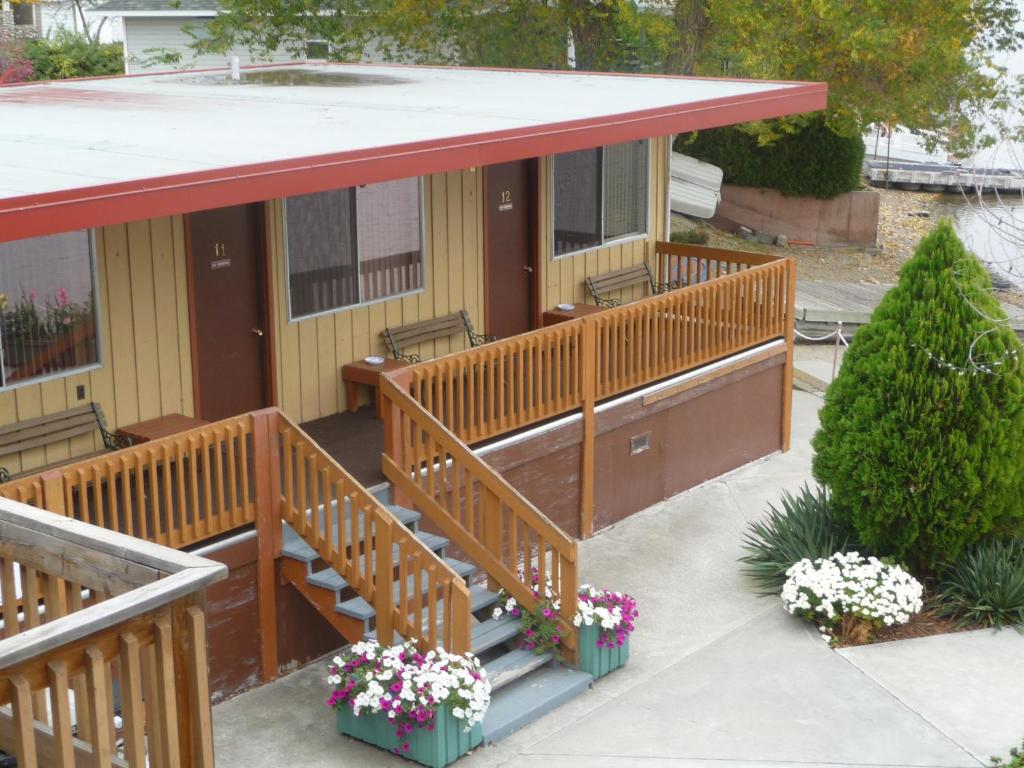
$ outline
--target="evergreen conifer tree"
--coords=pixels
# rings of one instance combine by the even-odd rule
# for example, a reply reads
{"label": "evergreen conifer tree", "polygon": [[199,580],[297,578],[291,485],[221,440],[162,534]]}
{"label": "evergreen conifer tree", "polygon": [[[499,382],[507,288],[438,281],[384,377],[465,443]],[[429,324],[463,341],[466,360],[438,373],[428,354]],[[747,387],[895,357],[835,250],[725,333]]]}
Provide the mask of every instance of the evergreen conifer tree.
{"label": "evergreen conifer tree", "polygon": [[1024,529],[1024,365],[1021,344],[991,292],[991,280],[976,257],[965,249],[946,220],[920,242],[914,256],[902,267],[898,284],[885,295],[869,322],[856,333],[820,414],[820,428],[813,439],[813,476],[830,488],[837,515],[851,522],[864,546],[873,554],[893,556],[926,569],[954,559],[965,547],[986,536],[1018,536]]}

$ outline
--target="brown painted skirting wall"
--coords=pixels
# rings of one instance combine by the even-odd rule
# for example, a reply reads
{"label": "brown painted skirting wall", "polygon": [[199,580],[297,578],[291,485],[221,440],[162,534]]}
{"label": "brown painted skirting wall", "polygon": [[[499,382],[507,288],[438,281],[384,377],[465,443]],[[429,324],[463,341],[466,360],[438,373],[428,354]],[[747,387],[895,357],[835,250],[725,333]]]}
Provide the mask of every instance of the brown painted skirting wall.
{"label": "brown painted skirting wall", "polygon": [[[209,668],[211,696],[214,704],[259,684],[259,639],[256,594],[256,540],[251,538],[206,555],[210,559],[226,564],[230,570],[228,579],[212,586],[207,592]],[[279,663],[282,670],[296,667],[341,647],[345,642],[340,636],[294,588],[277,580],[277,604]]]}
{"label": "brown painted skirting wall", "polygon": [[[644,398],[633,399],[597,414],[595,530],[606,527],[646,507],[781,448],[782,395],[785,349],[769,356],[757,356],[748,364],[674,394],[644,405]],[[579,535],[579,473],[581,426],[578,420],[519,443],[486,453],[483,458],[542,511],[571,535]],[[648,435],[650,448],[631,455],[631,438]]]}

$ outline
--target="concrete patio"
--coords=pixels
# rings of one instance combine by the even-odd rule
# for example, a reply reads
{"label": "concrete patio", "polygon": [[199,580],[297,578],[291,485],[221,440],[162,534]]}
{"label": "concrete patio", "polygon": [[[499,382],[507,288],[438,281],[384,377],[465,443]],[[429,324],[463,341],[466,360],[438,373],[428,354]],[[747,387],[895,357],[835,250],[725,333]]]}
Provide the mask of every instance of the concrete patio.
{"label": "concrete patio", "polygon": [[[492,747],[478,749],[458,763],[466,768],[490,766],[690,766],[985,766],[990,755],[1003,755],[1024,736],[1024,635],[977,632],[833,652],[812,628],[785,614],[775,600],[756,598],[736,570],[743,527],[785,488],[795,490],[810,477],[810,438],[816,426],[820,397],[795,392],[793,448],[788,454],[772,456],[654,506],[582,543],[583,579],[634,594],[642,610],[629,664],[598,683],[589,692]],[[313,665],[214,708],[217,763],[225,768],[260,768],[272,766],[397,766],[409,763],[337,734],[323,702],[328,694],[322,663]]]}

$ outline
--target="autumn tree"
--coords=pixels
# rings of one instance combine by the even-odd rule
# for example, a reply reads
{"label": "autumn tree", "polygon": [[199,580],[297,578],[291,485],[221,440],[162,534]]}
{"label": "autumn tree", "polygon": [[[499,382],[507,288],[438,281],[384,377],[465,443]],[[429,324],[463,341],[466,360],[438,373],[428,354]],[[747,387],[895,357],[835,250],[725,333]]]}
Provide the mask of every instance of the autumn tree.
{"label": "autumn tree", "polygon": [[[716,32],[717,51],[735,74],[757,78],[826,81],[829,85],[828,126],[837,133],[859,136],[870,124],[884,124],[941,135],[955,126],[959,135],[971,128],[962,118],[968,104],[993,96],[999,80],[992,53],[1019,48],[1021,38],[1015,27],[1021,14],[1014,0],[953,0],[923,4],[917,0],[815,0],[710,0],[709,13]],[[781,131],[796,131],[804,122],[800,116],[759,127],[763,137],[769,139]]]}

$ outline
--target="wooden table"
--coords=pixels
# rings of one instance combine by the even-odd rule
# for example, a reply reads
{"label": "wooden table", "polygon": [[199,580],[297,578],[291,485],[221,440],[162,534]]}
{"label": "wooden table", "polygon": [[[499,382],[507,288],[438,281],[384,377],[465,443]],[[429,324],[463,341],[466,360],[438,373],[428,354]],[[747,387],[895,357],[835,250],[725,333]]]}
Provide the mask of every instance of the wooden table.
{"label": "wooden table", "polygon": [[119,428],[118,432],[130,438],[133,444],[143,443],[163,438],[204,425],[210,422],[197,418],[184,416],[180,414],[169,414],[164,416],[148,420]]}
{"label": "wooden table", "polygon": [[398,370],[409,365],[406,361],[385,358],[382,364],[370,364],[364,360],[344,365],[341,370],[341,377],[345,386],[347,403],[349,412],[356,412],[358,408],[357,391],[357,385],[366,385],[375,391],[375,410],[377,418],[382,418],[382,404],[381,389],[379,385],[379,378],[382,373]]}
{"label": "wooden table", "polygon": [[605,307],[585,304],[575,304],[572,310],[563,310],[556,308],[551,309],[544,312],[542,318],[542,325],[545,327],[580,318],[603,311]]}

